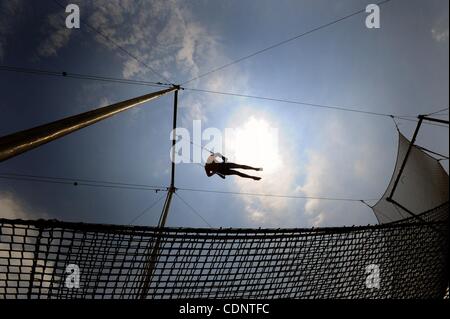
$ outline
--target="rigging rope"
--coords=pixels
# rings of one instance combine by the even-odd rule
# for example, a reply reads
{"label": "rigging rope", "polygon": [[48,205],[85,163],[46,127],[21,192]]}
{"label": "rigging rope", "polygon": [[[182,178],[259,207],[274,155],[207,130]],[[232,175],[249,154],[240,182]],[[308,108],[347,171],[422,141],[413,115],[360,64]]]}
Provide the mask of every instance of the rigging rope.
{"label": "rigging rope", "polygon": [[397,122],[396,121],[394,116],[391,116],[391,117],[398,132],[400,132],[400,130]]}
{"label": "rigging rope", "polygon": [[[8,179],[25,181],[57,184],[74,185],[74,180],[75,181],[91,181],[91,183],[81,182],[75,182],[77,185],[82,186],[120,188],[136,190],[151,190],[156,192],[163,191],[167,191],[169,187],[159,186],[155,186],[127,183],[120,183],[104,181],[89,180],[73,178],[68,178],[54,177],[30,175],[22,174],[0,173],[0,179]],[[271,194],[262,194],[254,193],[236,192],[187,188],[175,188],[178,190],[197,192],[201,192],[236,195],[253,196],[278,197],[282,198],[303,199],[332,200],[337,201],[346,201],[357,202],[362,200],[360,199],[343,198],[331,197],[298,196],[293,195]],[[380,199],[376,199],[363,199],[366,201],[377,201]]]}
{"label": "rigging rope", "polygon": [[134,80],[122,78],[111,77],[96,75],[75,73],[63,71],[58,71],[38,69],[19,67],[4,65],[0,65],[0,71],[13,72],[18,73],[38,75],[51,76],[79,79],[86,80],[90,80],[106,82],[124,84],[136,85],[156,87],[162,87],[164,88],[172,86],[161,82],[155,82],[139,80]]}
{"label": "rigging rope", "polygon": [[133,224],[136,221],[144,215],[154,207],[157,203],[161,201],[161,199],[166,195],[164,194],[161,196],[149,206],[146,208],[140,213],[133,218],[128,224],[129,225]]}
{"label": "rigging rope", "polygon": [[151,190],[156,192],[161,191],[167,190],[167,187],[159,186],[125,183],[114,182],[93,180],[91,179],[67,178],[56,177],[42,176],[22,174],[0,173],[0,179],[13,180],[17,180],[35,182],[40,182],[56,184],[61,184],[75,186],[87,186],[91,187],[112,188],[124,189],[143,190]]}
{"label": "rigging rope", "polygon": [[209,227],[213,228],[214,227],[210,224],[208,222],[203,216],[186,201],[176,192],[174,193],[189,209],[206,223]]}
{"label": "rigging rope", "polygon": [[434,115],[438,113],[440,113],[444,111],[449,110],[449,108],[447,107],[445,108],[444,108],[440,110],[427,114],[425,115],[427,116]]}
{"label": "rigging rope", "polygon": [[[309,30],[288,39],[282,41],[250,54],[242,57],[211,70],[205,73],[199,75],[186,81],[182,82],[181,86],[182,85],[189,83],[193,81],[201,78],[213,73],[224,69],[230,66],[241,62],[248,59],[265,52],[280,46],[293,41],[310,34],[338,23],[349,18],[365,12],[366,8],[362,9],[332,21]],[[392,0],[386,0],[375,3],[380,6]]]}
{"label": "rigging rope", "polygon": [[[175,85],[169,79],[157,71],[152,67],[127,50],[110,37],[102,32],[98,29],[91,25],[91,24],[80,18],[80,22],[86,25],[87,27],[95,32],[109,42],[114,44],[116,47],[136,61],[144,66],[158,76],[165,80],[165,81],[170,83],[170,85]],[[65,10],[67,6],[65,6],[58,1],[57,0],[53,0],[54,3],[61,8]]]}
{"label": "rigging rope", "polygon": [[[48,76],[57,76],[67,78],[115,83],[121,84],[147,86],[154,87],[168,87],[168,85],[160,82],[155,82],[136,80],[127,80],[127,79],[85,74],[73,73],[62,71],[63,72],[49,70],[35,69],[1,65],[0,67],[0,71],[13,72],[18,73]],[[313,107],[359,113],[363,114],[386,117],[394,117],[398,119],[418,123],[417,115],[394,115],[386,113],[380,113],[355,109],[344,107],[311,103],[299,101],[275,98],[241,94],[229,92],[223,92],[200,89],[188,88],[181,88],[189,91],[216,94],[239,97],[257,99],[283,103],[303,105]],[[424,122],[422,124],[448,128],[448,126],[436,123]]]}
{"label": "rigging rope", "polygon": [[[300,199],[314,199],[321,200],[338,201],[359,202],[363,201],[360,199],[344,198],[330,197],[326,197],[304,196],[293,195],[271,194],[258,193],[240,192],[228,191],[212,190],[200,189],[188,188],[178,187],[177,190],[196,192],[213,193],[221,194],[240,195],[252,196],[269,197],[283,198]],[[378,201],[380,198],[364,199],[364,201]]]}

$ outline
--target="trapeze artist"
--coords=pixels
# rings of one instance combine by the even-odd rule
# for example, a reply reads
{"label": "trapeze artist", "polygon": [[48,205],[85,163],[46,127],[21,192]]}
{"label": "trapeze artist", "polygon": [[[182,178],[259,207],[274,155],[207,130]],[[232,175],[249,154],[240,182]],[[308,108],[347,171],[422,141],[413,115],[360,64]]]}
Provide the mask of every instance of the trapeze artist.
{"label": "trapeze artist", "polygon": [[[228,162],[226,157],[219,153],[212,153],[208,158],[205,166],[205,170],[208,177],[210,177],[216,174],[225,180],[225,176],[230,175],[235,175],[239,176],[243,178],[249,178],[257,181],[261,179],[261,177],[249,175],[235,170],[233,169],[242,169],[249,170],[262,171],[262,168],[257,168],[245,165]],[[220,162],[216,161],[217,156],[224,161]]]}

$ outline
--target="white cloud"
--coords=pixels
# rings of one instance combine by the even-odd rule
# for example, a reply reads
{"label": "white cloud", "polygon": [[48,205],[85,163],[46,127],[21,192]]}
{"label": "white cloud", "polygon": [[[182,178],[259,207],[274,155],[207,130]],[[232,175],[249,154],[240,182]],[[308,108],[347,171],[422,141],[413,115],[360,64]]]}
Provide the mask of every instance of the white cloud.
{"label": "white cloud", "polygon": [[[336,117],[324,121],[325,124],[319,134],[320,143],[307,149],[307,162],[304,169],[305,179],[303,183],[297,187],[298,194],[310,197],[327,197],[365,199],[379,197],[384,190],[378,189],[373,186],[384,184],[384,178],[389,175],[389,162],[395,160],[393,153],[392,158],[388,156],[390,149],[388,144],[380,145],[377,137],[368,132],[377,132],[374,128],[364,128],[365,122],[360,124]],[[365,224],[376,221],[372,214],[361,202],[340,202],[316,199],[308,199],[304,206],[304,211],[308,220],[308,225],[317,226],[326,226]]]}
{"label": "white cloud", "polygon": [[[283,138],[280,125],[273,120],[271,116],[260,111],[256,113],[255,109],[242,107],[230,120],[236,130],[234,136],[226,136],[225,147],[229,160],[241,164],[264,168],[263,172],[248,171],[244,173],[263,177],[260,181],[255,181],[232,176],[234,186],[238,192],[268,194],[293,194],[297,173],[300,169],[301,164],[294,154],[292,145],[286,143],[287,139]],[[249,196],[239,196],[243,204],[247,221],[253,226],[276,227],[299,224],[290,206],[292,199],[277,197]]]}
{"label": "white cloud", "polygon": [[448,16],[448,12],[447,12],[445,17],[441,17],[440,19],[437,19],[431,31],[432,38],[437,42],[440,43],[448,43],[449,37],[449,27]]}
{"label": "white cloud", "polygon": [[[187,79],[191,79],[206,71],[230,61],[225,55],[219,37],[195,20],[193,13],[189,9],[189,4],[172,0],[144,2],[116,0],[83,2],[80,5],[80,9],[87,13],[87,22],[109,38],[109,40],[94,32],[91,33],[96,42],[120,58],[123,64],[122,75],[126,78],[138,78],[164,82],[168,79],[177,83]],[[194,81],[189,83],[189,87],[196,87],[200,82],[202,89],[218,91],[234,91],[246,94],[247,78],[238,68],[234,67],[223,71],[209,75],[204,81]],[[180,123],[194,119],[208,120],[207,113],[219,105],[223,100],[222,96],[192,93],[185,90],[180,108],[184,108],[184,117]],[[47,36],[38,49],[38,53],[42,56],[57,55],[59,50],[68,44],[71,35],[76,34],[63,27],[64,22],[62,16],[52,15],[48,17]],[[158,75],[129,55],[117,48],[116,44],[120,46],[164,77]]]}
{"label": "white cloud", "polygon": [[125,63],[123,71],[123,76],[126,78],[130,78],[134,75],[138,73],[140,69],[140,65],[138,61],[134,60],[129,60],[125,62]]}
{"label": "white cloud", "polygon": [[[243,106],[236,115],[231,117],[230,122],[242,127],[253,118],[266,120],[271,126],[280,128],[278,151],[275,157],[270,154],[265,155],[273,163],[279,161],[279,165],[275,165],[276,169],[254,174],[264,177],[260,182],[233,177],[233,187],[239,192],[290,195],[313,197],[339,197],[364,199],[377,198],[384,192],[384,187],[395,161],[395,153],[385,139],[392,134],[377,134],[372,121],[353,121],[346,117],[335,116],[327,117],[321,116],[321,127],[311,125],[311,129],[303,127],[301,145],[296,145],[288,136],[284,136],[283,126],[276,122],[269,115],[262,112],[249,111]],[[293,227],[351,225],[367,224],[377,222],[371,210],[359,202],[340,202],[315,199],[297,199],[270,197],[240,196],[248,222],[253,227]],[[261,165],[259,156],[256,151],[253,157],[244,151],[244,158],[235,155],[243,150],[240,145],[236,150],[226,151],[228,156],[240,163],[255,166]],[[262,148],[270,148],[271,140],[262,133],[254,133],[263,139]],[[299,129],[303,125],[299,122]],[[238,139],[245,139],[243,135]],[[395,137],[391,141],[395,143]]]}
{"label": "white cloud", "polygon": [[98,105],[98,107],[102,107],[107,106],[111,104],[112,104],[110,100],[106,97],[102,97],[99,102]]}
{"label": "white cloud", "polygon": [[433,28],[431,31],[433,39],[438,42],[448,42],[449,36],[449,29],[441,29],[441,30]]}
{"label": "white cloud", "polygon": [[98,34],[94,35],[97,42],[105,46],[112,51],[118,53],[124,61],[124,66],[122,72],[124,77],[128,78],[145,75],[151,75],[154,80],[166,81],[129,55],[117,48],[116,44],[122,47],[138,59],[148,65],[160,74],[165,73],[166,76],[170,76],[175,62],[182,72],[193,67],[193,56],[196,46],[196,41],[207,34],[201,32],[202,28],[196,28],[192,22],[188,22],[189,12],[183,9],[174,1],[163,1],[143,2],[112,0],[107,1],[96,1],[90,6],[94,11],[88,18],[88,23],[110,39],[108,40]]}
{"label": "white cloud", "polygon": [[40,212],[36,212],[35,210],[31,209],[16,196],[9,192],[0,192],[0,217],[10,219],[29,219],[42,218],[46,218],[47,215]]}
{"label": "white cloud", "polygon": [[72,30],[65,27],[65,23],[63,18],[58,12],[57,14],[48,15],[46,24],[43,28],[43,32],[50,35],[40,43],[37,49],[39,56],[44,57],[56,56],[59,50],[67,45],[69,41]]}

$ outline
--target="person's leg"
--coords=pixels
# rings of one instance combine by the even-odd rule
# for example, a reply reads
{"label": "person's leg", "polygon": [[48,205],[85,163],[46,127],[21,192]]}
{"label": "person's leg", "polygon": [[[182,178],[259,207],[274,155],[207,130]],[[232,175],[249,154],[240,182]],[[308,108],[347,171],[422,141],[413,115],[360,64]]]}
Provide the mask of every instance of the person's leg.
{"label": "person's leg", "polygon": [[262,169],[253,167],[247,165],[243,165],[230,162],[226,162],[228,163],[223,163],[224,166],[225,164],[226,169],[241,169],[252,170],[259,171]]}
{"label": "person's leg", "polygon": [[238,171],[232,170],[225,170],[227,171],[223,171],[220,173],[227,175],[235,175],[239,176],[243,178],[250,178],[256,180],[260,180],[261,178],[262,177],[253,176],[242,173]]}

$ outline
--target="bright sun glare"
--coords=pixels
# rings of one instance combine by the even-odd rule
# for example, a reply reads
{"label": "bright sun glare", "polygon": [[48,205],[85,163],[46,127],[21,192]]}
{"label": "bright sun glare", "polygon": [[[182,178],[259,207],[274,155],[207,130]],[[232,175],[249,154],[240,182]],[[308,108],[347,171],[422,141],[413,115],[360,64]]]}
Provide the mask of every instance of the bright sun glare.
{"label": "bright sun glare", "polygon": [[241,126],[234,129],[231,135],[226,137],[226,152],[231,156],[230,160],[243,164],[259,167],[263,167],[265,173],[273,173],[281,166],[282,160],[279,152],[278,129],[271,126],[269,122],[261,118],[250,117],[248,121]]}

